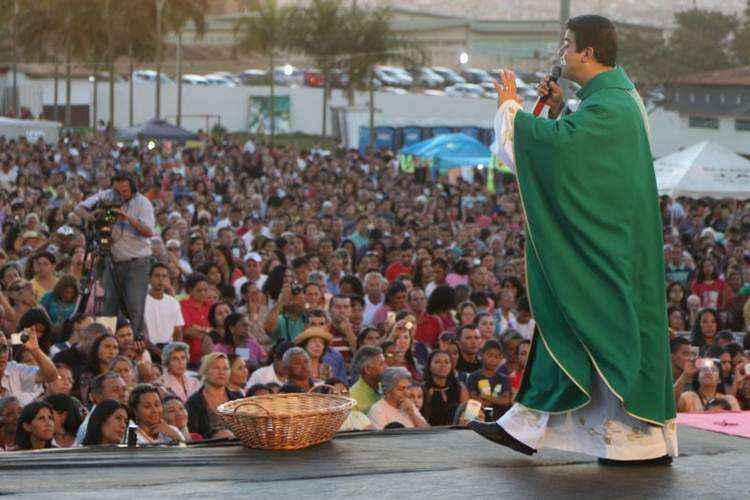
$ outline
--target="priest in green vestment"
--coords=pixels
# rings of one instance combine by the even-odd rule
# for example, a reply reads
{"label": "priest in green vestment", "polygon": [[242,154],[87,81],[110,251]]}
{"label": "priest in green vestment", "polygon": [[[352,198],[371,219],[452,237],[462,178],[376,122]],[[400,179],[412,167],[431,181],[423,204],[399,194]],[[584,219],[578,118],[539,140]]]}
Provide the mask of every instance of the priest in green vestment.
{"label": "priest in green vestment", "polygon": [[580,85],[578,110],[567,112],[561,87],[547,80],[540,85],[540,92],[548,97],[548,117],[536,117],[520,109],[513,72],[505,71],[498,87],[499,107],[496,115],[494,152],[515,171],[526,220],[526,274],[530,304],[537,325],[527,366],[513,407],[496,423],[471,422],[470,427],[489,439],[530,455],[542,446],[597,455],[603,464],[669,463],[676,454],[675,409],[669,355],[661,219],[644,105],[623,68],[616,65],[617,39],[613,23],[600,16],[587,15],[569,19],[561,52],[563,77]]}

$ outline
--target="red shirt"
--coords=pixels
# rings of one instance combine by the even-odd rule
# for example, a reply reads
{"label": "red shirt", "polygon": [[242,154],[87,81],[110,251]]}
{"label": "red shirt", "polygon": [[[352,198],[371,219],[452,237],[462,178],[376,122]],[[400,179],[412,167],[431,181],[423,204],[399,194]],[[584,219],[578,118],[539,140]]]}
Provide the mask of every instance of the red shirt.
{"label": "red shirt", "polygon": [[701,299],[701,307],[708,308],[720,309],[724,307],[723,300],[723,292],[725,284],[723,280],[719,279],[716,279],[711,282],[693,282],[691,289],[692,293],[699,296]]}
{"label": "red shirt", "polygon": [[405,266],[400,260],[395,262],[394,262],[388,266],[385,272],[385,277],[389,282],[393,282],[400,276],[404,274],[411,274],[412,270],[410,266]]}
{"label": "red shirt", "polygon": [[418,320],[414,337],[415,340],[422,342],[432,349],[434,349],[440,334],[444,330],[442,322],[438,316],[428,314],[424,314],[420,320]]}
{"label": "red shirt", "polygon": [[[208,314],[212,303],[205,303],[199,302],[190,297],[180,302],[183,318],[185,323],[184,328],[185,330],[194,325],[207,328],[211,328],[208,318]],[[199,363],[202,356],[202,342],[201,338],[186,338],[185,341],[190,347],[190,363]]]}

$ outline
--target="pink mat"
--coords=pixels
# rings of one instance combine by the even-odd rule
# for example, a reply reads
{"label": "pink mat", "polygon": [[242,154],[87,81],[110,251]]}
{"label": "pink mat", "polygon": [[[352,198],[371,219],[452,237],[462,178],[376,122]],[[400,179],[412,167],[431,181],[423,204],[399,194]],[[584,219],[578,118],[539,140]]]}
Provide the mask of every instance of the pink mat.
{"label": "pink mat", "polygon": [[750,438],[750,411],[738,411],[733,412],[707,413],[677,413],[677,423],[679,424],[720,433]]}

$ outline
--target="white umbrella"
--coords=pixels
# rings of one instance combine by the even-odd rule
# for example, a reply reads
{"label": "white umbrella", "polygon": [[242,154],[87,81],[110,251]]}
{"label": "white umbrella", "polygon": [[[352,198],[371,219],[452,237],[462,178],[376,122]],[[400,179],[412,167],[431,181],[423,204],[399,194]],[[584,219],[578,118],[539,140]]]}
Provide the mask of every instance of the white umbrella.
{"label": "white umbrella", "polygon": [[667,195],[674,198],[681,196],[695,198],[707,197],[712,198],[750,199],[750,161],[719,145],[709,141],[704,141],[689,148],[674,153],[657,160],[654,164],[659,195]]}

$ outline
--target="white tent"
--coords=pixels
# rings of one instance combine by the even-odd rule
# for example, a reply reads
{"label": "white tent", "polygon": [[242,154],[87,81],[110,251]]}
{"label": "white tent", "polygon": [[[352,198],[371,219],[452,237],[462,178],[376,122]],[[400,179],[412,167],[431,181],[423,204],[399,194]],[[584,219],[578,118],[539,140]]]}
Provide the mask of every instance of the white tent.
{"label": "white tent", "polygon": [[656,161],[654,165],[659,195],[668,195],[672,197],[685,197],[700,198],[704,197],[721,198],[750,199],[750,161],[710,141],[704,141],[684,150],[666,156]]}

